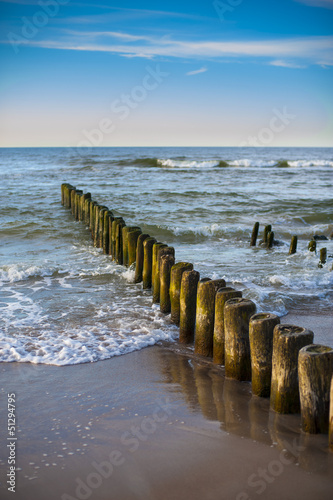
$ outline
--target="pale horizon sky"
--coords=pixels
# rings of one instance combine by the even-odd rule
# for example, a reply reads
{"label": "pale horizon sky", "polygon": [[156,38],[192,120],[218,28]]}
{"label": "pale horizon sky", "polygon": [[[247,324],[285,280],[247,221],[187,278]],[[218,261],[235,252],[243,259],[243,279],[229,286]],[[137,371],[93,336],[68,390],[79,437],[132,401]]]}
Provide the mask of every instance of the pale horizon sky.
{"label": "pale horizon sky", "polygon": [[1,53],[0,102],[0,147],[95,146],[247,146],[281,147],[286,146],[333,147],[333,0],[283,0],[279,2],[232,0],[206,2],[170,1],[164,3],[148,0],[142,2],[102,0],[95,5],[91,0],[0,0],[0,49]]}

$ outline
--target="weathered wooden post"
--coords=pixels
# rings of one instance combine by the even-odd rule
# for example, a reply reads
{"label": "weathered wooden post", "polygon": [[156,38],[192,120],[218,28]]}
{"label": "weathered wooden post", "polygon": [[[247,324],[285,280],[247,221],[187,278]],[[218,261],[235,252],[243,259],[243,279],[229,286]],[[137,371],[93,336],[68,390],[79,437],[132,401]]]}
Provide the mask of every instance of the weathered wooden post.
{"label": "weathered wooden post", "polygon": [[96,201],[92,201],[90,205],[90,213],[89,228],[91,233],[92,239],[94,239],[95,229],[95,208],[97,204],[97,202]]}
{"label": "weathered wooden post", "polygon": [[249,336],[249,322],[251,317],[256,311],[256,304],[250,300],[243,298],[234,298],[229,300],[225,303],[224,310],[225,346],[225,376],[231,378],[241,381],[246,381],[251,380],[251,362]]}
{"label": "weathered wooden post", "polygon": [[91,198],[86,198],[84,202],[84,210],[83,208],[84,214],[84,220],[85,224],[89,227],[90,221],[90,210]]}
{"label": "weathered wooden post", "polygon": [[196,317],[195,342],[195,353],[208,357],[213,357],[213,341],[214,327],[215,305],[215,296],[218,289],[225,286],[225,279],[210,280],[202,279],[198,284],[197,296]]}
{"label": "weathered wooden post", "polygon": [[110,257],[113,257],[113,243],[112,228],[113,220],[114,222],[115,218],[112,212],[110,210],[109,214],[109,218],[108,222],[109,228],[109,252],[108,252]]}
{"label": "weathered wooden post", "polygon": [[142,271],[143,283],[143,289],[150,289],[152,285],[152,250],[153,246],[156,242],[156,238],[150,237],[145,239],[143,243],[144,254],[143,273]]}
{"label": "weathered wooden post", "polygon": [[171,270],[170,283],[170,290],[171,312],[171,321],[179,326],[180,320],[180,294],[182,274],[186,271],[190,271],[193,270],[193,264],[184,262],[180,262],[173,265]]}
{"label": "weathered wooden post", "polygon": [[85,210],[85,203],[86,201],[91,199],[91,193],[84,193],[86,194],[82,194],[80,201],[79,210],[79,215],[78,213],[79,219],[79,221],[85,222],[86,217]]}
{"label": "weathered wooden post", "polygon": [[75,213],[75,205],[76,191],[77,191],[75,187],[72,191],[71,189],[70,197],[71,195],[70,204],[71,212],[74,217]]}
{"label": "weathered wooden post", "polygon": [[123,231],[122,237],[123,239],[123,265],[127,267],[129,266],[129,262],[128,245],[128,234],[130,231],[141,230],[142,229],[136,226],[124,226],[122,231]]}
{"label": "weathered wooden post", "polygon": [[281,323],[278,316],[270,313],[259,313],[254,315],[250,318],[249,327],[249,334],[252,372],[252,393],[261,397],[269,397],[271,386],[272,360],[273,344],[273,334],[275,326]]}
{"label": "weathered wooden post", "polygon": [[139,228],[128,232],[127,236],[128,244],[128,266],[130,266],[136,262],[136,258],[137,242],[138,238],[142,233],[141,229]]}
{"label": "weathered wooden post", "polygon": [[316,344],[303,347],[299,352],[298,363],[298,370],[301,412],[302,428],[304,432],[315,434],[318,433],[327,433],[329,425],[329,410],[330,388],[333,371],[333,350],[331,347]]}
{"label": "weathered wooden post", "polygon": [[274,241],[274,232],[272,231],[270,231],[267,236],[267,243],[266,245],[268,249],[271,249],[273,245]]}
{"label": "weathered wooden post", "polygon": [[108,255],[109,253],[110,238],[109,227],[109,222],[110,218],[113,215],[111,211],[105,210],[104,214],[103,229],[103,253]]}
{"label": "weathered wooden post", "polygon": [[171,312],[171,308],[170,293],[169,294],[170,287],[171,269],[175,262],[174,255],[166,254],[161,256],[160,261],[160,308],[161,312],[167,314]]}
{"label": "weathered wooden post", "polygon": [[185,271],[182,275],[180,295],[180,320],[179,341],[186,344],[194,342],[195,331],[196,313],[197,288],[200,277],[200,273],[194,270],[190,271]]}
{"label": "weathered wooden post", "polygon": [[225,342],[224,319],[224,308],[226,301],[232,298],[242,298],[242,292],[234,289],[230,287],[223,287],[218,290],[216,294],[215,301],[215,315],[214,322],[213,345],[213,363],[218,364],[225,365]]}
{"label": "weathered wooden post", "polygon": [[331,379],[330,394],[330,401],[329,420],[329,448],[333,453],[333,375]]}
{"label": "weathered wooden post", "polygon": [[309,243],[308,246],[308,250],[311,252],[316,252],[316,240],[312,239]]}
{"label": "weathered wooden post", "polygon": [[[165,248],[168,246],[165,244],[160,242],[156,242],[153,246],[152,268],[152,283],[153,299],[153,303],[158,303],[159,301],[159,266],[158,253],[160,248]],[[155,282],[155,278],[157,270],[158,268],[158,297],[156,301],[155,298],[156,300],[156,295],[154,295]]]}
{"label": "weathered wooden post", "polygon": [[[117,261],[116,247],[118,236],[118,224],[126,225],[125,224],[125,220],[121,217],[115,217],[112,223],[111,243],[112,260]],[[118,244],[119,246],[119,241]]]}
{"label": "weathered wooden post", "polygon": [[76,190],[75,198],[74,215],[75,220],[79,221],[79,214],[81,202],[81,198],[83,194],[83,191],[81,190]]}
{"label": "weathered wooden post", "polygon": [[304,328],[292,325],[285,324],[275,325],[273,339],[272,372],[270,403],[271,408],[278,413],[298,413],[300,410],[300,403],[298,373],[298,356],[301,348],[313,343],[313,332]]}
{"label": "weathered wooden post", "polygon": [[321,269],[326,262],[327,258],[327,248],[325,247],[320,249],[320,261],[318,265]]}
{"label": "weathered wooden post", "polygon": [[272,226],[270,225],[266,225],[264,229],[263,239],[263,243],[266,245],[267,244],[268,234],[268,233],[272,231]]}
{"label": "weathered wooden post", "polygon": [[296,253],[297,249],[297,246],[298,238],[296,235],[292,237],[289,251],[289,255],[292,255]]}
{"label": "weathered wooden post", "polygon": [[250,246],[256,246],[257,237],[258,237],[259,226],[259,222],[256,222],[254,225],[251,237],[251,241]]}
{"label": "weathered wooden post", "polygon": [[142,275],[143,271],[144,257],[144,249],[143,244],[146,239],[150,237],[148,234],[140,234],[137,241],[136,256],[136,260],[135,279],[135,283],[141,283],[143,279]]}
{"label": "weathered wooden post", "polygon": [[122,265],[123,263],[123,255],[122,234],[122,227],[126,225],[123,219],[119,219],[118,221],[117,219],[116,230],[115,253],[115,260],[117,264]]}
{"label": "weathered wooden post", "polygon": [[107,207],[103,207],[99,212],[99,231],[98,238],[99,238],[97,247],[103,249],[104,243],[104,239],[103,241],[104,235],[104,224],[105,218],[104,220],[105,215],[108,211],[108,209]]}
{"label": "weathered wooden post", "polygon": [[164,255],[172,255],[175,259],[175,249],[166,245],[162,244],[156,251],[156,255],[157,255],[155,264],[154,273],[153,296],[153,303],[160,303],[160,273],[161,257]]}

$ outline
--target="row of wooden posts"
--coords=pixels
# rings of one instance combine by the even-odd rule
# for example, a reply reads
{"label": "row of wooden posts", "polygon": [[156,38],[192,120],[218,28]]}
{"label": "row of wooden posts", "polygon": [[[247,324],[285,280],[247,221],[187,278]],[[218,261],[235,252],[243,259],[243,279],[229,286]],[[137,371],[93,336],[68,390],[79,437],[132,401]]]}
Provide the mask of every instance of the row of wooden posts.
{"label": "row of wooden posts", "polygon": [[179,327],[179,342],[186,344],[194,343],[195,354],[213,358],[214,363],[225,366],[225,376],[240,381],[252,381],[252,393],[261,397],[270,397],[270,407],[278,413],[301,413],[302,430],[309,433],[329,433],[330,446],[333,450],[333,348],[313,343],[314,333],[304,328],[280,323],[279,317],[270,313],[256,313],[255,302],[242,297],[242,292],[226,286],[224,279],[200,278],[199,272],[193,269],[193,264],[186,262],[175,262],[175,249],[142,232],[138,226],[126,226],[124,219],[113,215],[112,211],[92,200],[90,193],[84,193],[69,184],[61,184],[62,205],[70,209],[76,220],[84,222],[90,230],[94,244],[117,263],[128,267],[135,264],[135,283],[142,283],[144,289],[152,289],[153,303],[160,304],[161,313],[171,314],[171,321]]}
{"label": "row of wooden posts", "polygon": [[[273,247],[275,240],[275,235],[272,230],[272,226],[269,224],[264,227],[263,238],[260,242],[265,248],[270,249]],[[260,226],[259,222],[255,222],[251,235],[250,246],[255,247],[256,245]],[[297,235],[293,235],[291,239],[289,250],[289,255],[295,254],[297,250],[298,239]],[[320,249],[319,254],[320,254],[320,258],[318,266],[321,267],[326,263],[327,255],[327,248],[325,247]],[[316,240],[312,239],[308,245],[308,250],[311,252],[316,252]]]}

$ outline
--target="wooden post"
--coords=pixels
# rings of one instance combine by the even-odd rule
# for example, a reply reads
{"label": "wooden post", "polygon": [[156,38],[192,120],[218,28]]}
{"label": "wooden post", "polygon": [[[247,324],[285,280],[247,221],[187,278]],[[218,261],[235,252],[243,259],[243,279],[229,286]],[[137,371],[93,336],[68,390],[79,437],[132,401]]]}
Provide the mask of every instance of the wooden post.
{"label": "wooden post", "polygon": [[263,242],[266,246],[267,243],[268,235],[268,233],[272,231],[272,226],[270,225],[266,225],[264,229]]}
{"label": "wooden post", "polygon": [[182,274],[186,271],[190,271],[193,270],[193,264],[184,262],[180,262],[173,265],[171,270],[170,285],[170,290],[171,312],[171,321],[179,326],[180,320],[180,294]]}
{"label": "wooden post", "polygon": [[318,433],[328,433],[330,388],[333,371],[333,348],[316,344],[305,346],[299,351],[298,364],[299,384],[301,411],[302,428],[304,432],[315,434]]}
{"label": "wooden post", "polygon": [[85,203],[86,201],[91,199],[91,193],[84,193],[86,194],[82,194],[80,201],[79,210],[79,221],[85,222]]}
{"label": "wooden post", "polygon": [[164,255],[171,255],[175,258],[175,249],[166,245],[162,244],[156,251],[156,255],[157,255],[155,264],[154,273],[153,299],[153,303],[160,303],[160,271],[161,257]]}
{"label": "wooden post", "polygon": [[109,228],[109,223],[110,215],[112,215],[112,212],[105,210],[104,214],[103,227],[103,253],[107,255],[109,254],[110,237]]}
{"label": "wooden post", "polygon": [[304,328],[292,325],[285,324],[281,324],[274,327],[273,342],[272,371],[270,407],[278,413],[298,413],[300,410],[300,403],[298,374],[298,357],[300,349],[305,346],[313,343],[313,332]]}
{"label": "wooden post", "polygon": [[108,211],[107,207],[104,207],[100,209],[99,214],[99,225],[98,244],[98,248],[102,248],[103,250],[104,243],[104,239],[103,241],[104,235],[104,214],[108,212]]}
{"label": "wooden post", "polygon": [[231,378],[241,381],[246,381],[251,380],[251,362],[249,336],[249,322],[251,317],[256,311],[256,304],[250,300],[243,298],[234,298],[229,300],[225,303],[224,312],[225,344],[225,376]]}
{"label": "wooden post", "polygon": [[115,253],[115,259],[117,263],[117,264],[122,265],[123,263],[123,255],[122,234],[122,229],[125,224],[124,220],[117,220],[116,229]]}
{"label": "wooden post", "polygon": [[321,269],[326,262],[327,256],[327,248],[325,247],[320,249],[320,261],[318,265]]}
{"label": "wooden post", "polygon": [[[125,220],[121,217],[115,217],[112,223],[111,244],[112,259],[117,262],[117,247],[116,249],[117,243],[117,239],[119,239],[118,230],[118,224],[125,225]],[[118,244],[119,246],[119,241]],[[119,252],[119,247],[118,250]]]}
{"label": "wooden post", "polygon": [[75,213],[75,204],[76,192],[76,188],[72,189],[70,194],[71,198],[70,205],[71,209],[71,212],[74,217]]}
{"label": "wooden post", "polygon": [[142,271],[143,283],[143,289],[147,289],[151,288],[152,284],[152,248],[155,243],[156,243],[156,239],[152,237],[150,237],[145,239],[143,243],[144,254],[143,273]]}
{"label": "wooden post", "polygon": [[179,341],[186,344],[194,342],[195,329],[196,311],[197,288],[200,277],[200,273],[194,270],[190,271],[185,271],[182,275],[180,295],[180,322]]}
{"label": "wooden post", "polygon": [[274,241],[274,232],[272,231],[270,231],[267,236],[267,245],[266,245],[268,249],[271,249],[273,245]]}
{"label": "wooden post", "polygon": [[218,289],[225,286],[225,282],[223,279],[211,280],[206,281],[205,279],[199,281],[197,295],[196,318],[195,343],[195,353],[208,357],[213,357],[213,341],[214,327],[215,305],[215,296]]}
{"label": "wooden post", "polygon": [[224,308],[226,301],[232,298],[242,298],[242,292],[234,289],[230,287],[223,287],[225,288],[220,288],[217,292],[215,300],[215,315],[214,322],[213,345],[213,363],[218,364],[225,365],[225,342],[224,319]]}
{"label": "wooden post", "polygon": [[296,253],[297,249],[297,244],[298,240],[297,236],[293,236],[291,240],[290,248],[289,251],[289,255],[292,255]]}
{"label": "wooden post", "polygon": [[90,205],[90,213],[89,228],[91,233],[92,239],[94,239],[95,229],[95,208],[98,202],[92,201]]}
{"label": "wooden post", "polygon": [[142,229],[136,226],[124,226],[123,228],[123,232],[122,236],[123,240],[123,265],[127,267],[129,266],[128,243],[128,234],[130,231],[141,230]]}
{"label": "wooden post", "polygon": [[257,237],[258,237],[259,226],[259,222],[256,222],[254,225],[251,237],[251,241],[250,246],[256,246]]}
{"label": "wooden post", "polygon": [[113,246],[112,241],[113,243],[112,230],[112,225],[115,218],[112,212],[110,210],[109,214],[109,218],[108,222],[109,226],[109,256],[112,257],[113,257]]}
{"label": "wooden post", "polygon": [[143,244],[146,239],[150,237],[148,234],[140,234],[137,241],[136,256],[136,260],[135,279],[135,283],[141,283],[143,278],[142,278],[144,259],[144,251]]}
{"label": "wooden post", "polygon": [[261,397],[269,397],[271,385],[272,362],[273,342],[273,332],[276,325],[280,324],[280,320],[278,316],[270,313],[259,313],[254,315],[250,318],[249,327],[249,334],[251,358],[252,376],[252,393]]}
{"label": "wooden post", "polygon": [[308,246],[308,250],[311,252],[316,252],[316,240],[312,239],[309,243]]}
{"label": "wooden post", "polygon": [[128,232],[127,236],[128,244],[128,266],[130,266],[136,262],[136,258],[137,242],[138,238],[142,233],[141,229],[139,228]]}
{"label": "wooden post", "polygon": [[171,312],[171,305],[169,289],[170,291],[170,285],[171,269],[175,262],[173,255],[167,254],[161,256],[160,263],[160,308],[161,312],[167,314]]}
{"label": "wooden post", "polygon": [[330,390],[330,402],[329,421],[329,448],[333,453],[333,377],[332,375]]}
{"label": "wooden post", "polygon": [[75,197],[74,213],[74,217],[78,222],[79,218],[79,214],[81,199],[83,192],[82,190],[76,190]]}
{"label": "wooden post", "polygon": [[158,252],[160,248],[164,248],[168,246],[160,242],[156,242],[153,246],[152,268],[152,283],[153,299],[153,303],[158,303],[159,301],[159,273],[158,276],[158,299],[156,302],[155,298],[157,298],[154,296],[155,280],[157,266],[159,271],[159,269]]}

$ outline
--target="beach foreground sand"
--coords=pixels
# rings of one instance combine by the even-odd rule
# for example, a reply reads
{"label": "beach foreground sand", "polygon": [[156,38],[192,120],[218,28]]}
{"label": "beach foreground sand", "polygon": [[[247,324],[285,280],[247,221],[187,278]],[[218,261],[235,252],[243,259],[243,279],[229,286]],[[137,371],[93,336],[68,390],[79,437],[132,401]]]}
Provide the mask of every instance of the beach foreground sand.
{"label": "beach foreground sand", "polygon": [[[327,436],[307,436],[300,433],[300,415],[278,415],[270,411],[268,400],[251,396],[251,384],[225,380],[223,369],[196,357],[191,352],[176,344],[156,346],[101,362],[62,367],[16,363],[1,363],[1,420],[5,430],[2,434],[0,492],[1,499],[34,500],[72,499],[117,500],[244,499],[332,499],[333,483],[333,454],[327,450]],[[16,495],[7,490],[6,482],[8,450],[6,446],[7,393],[16,393],[17,441]],[[332,335],[332,317],[288,316],[282,321],[314,328],[316,342],[326,335]]]}

